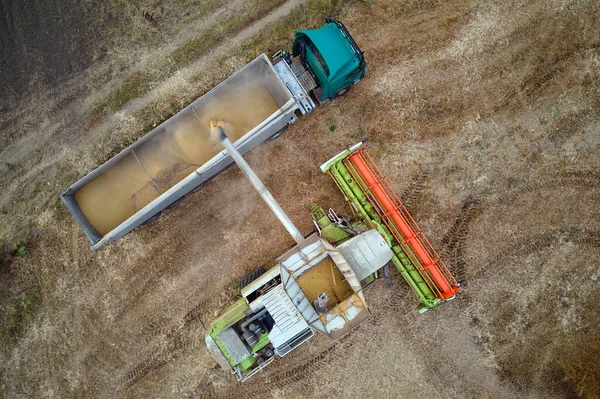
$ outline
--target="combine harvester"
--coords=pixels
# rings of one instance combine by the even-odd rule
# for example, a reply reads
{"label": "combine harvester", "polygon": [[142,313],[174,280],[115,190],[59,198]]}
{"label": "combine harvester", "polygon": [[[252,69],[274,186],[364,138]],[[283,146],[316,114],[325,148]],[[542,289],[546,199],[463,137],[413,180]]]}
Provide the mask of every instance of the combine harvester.
{"label": "combine harvester", "polygon": [[353,219],[339,217],[331,208],[327,215],[321,206],[314,205],[311,211],[317,232],[304,238],[220,129],[219,136],[225,147],[247,176],[293,238],[297,244],[277,259],[277,265],[266,272],[260,267],[240,280],[241,298],[222,313],[209,327],[206,334],[206,345],[211,355],[223,369],[230,370],[241,381],[245,381],[271,363],[277,356],[282,357],[308,340],[317,331],[335,340],[368,318],[370,314],[363,291],[364,287],[382,276],[387,277],[388,265],[391,261],[420,298],[419,311],[423,312],[453,298],[460,287],[429,243],[360,143],[323,164],[321,168],[332,176],[353,208]]}
{"label": "combine harvester", "polygon": [[228,120],[229,134],[239,152],[245,153],[264,141],[278,136],[291,124],[296,122],[298,114],[304,115],[313,111],[317,105],[343,94],[365,76],[366,66],[363,55],[343,23],[328,18],[325,26],[315,30],[300,30],[296,32],[291,54],[282,49],[271,60],[263,53],[227,79],[67,189],[60,197],[82,228],[95,250],[157,217],[162,210],[173,205],[187,195],[198,190],[208,181],[232,164],[232,158],[211,137],[207,127],[211,120]]}

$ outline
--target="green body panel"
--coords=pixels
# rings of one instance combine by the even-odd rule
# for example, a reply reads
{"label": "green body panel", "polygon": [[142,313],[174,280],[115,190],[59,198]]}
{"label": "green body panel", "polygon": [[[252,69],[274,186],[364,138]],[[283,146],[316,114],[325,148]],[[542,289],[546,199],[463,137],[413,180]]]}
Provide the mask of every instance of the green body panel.
{"label": "green body panel", "polygon": [[[218,318],[211,323],[210,327],[207,331],[207,335],[210,335],[220,350],[232,367],[237,365],[221,342],[218,336],[223,331],[241,321],[245,316],[245,312],[250,311],[250,309],[245,299],[241,298],[228,307]],[[261,334],[258,342],[252,349],[252,354],[269,344],[268,334]],[[239,364],[240,370],[245,371],[255,363],[256,359],[250,355]]]}
{"label": "green body panel", "polygon": [[220,340],[218,336],[221,332],[235,324],[244,318],[244,312],[250,310],[249,306],[243,298],[233,303],[230,307],[229,307],[215,320],[211,323],[210,327],[207,331],[207,335],[211,336],[221,352],[232,367],[236,366],[235,362],[232,358],[229,353]]}
{"label": "green body panel", "polygon": [[293,56],[299,56],[312,71],[322,89],[321,101],[334,97],[339,92],[349,87],[364,76],[367,69],[362,54],[346,29],[340,22],[335,21],[326,24],[322,28],[314,30],[300,30],[296,32],[292,48]]}
{"label": "green body panel", "polygon": [[[263,334],[261,334],[258,343],[252,348],[251,353],[255,353],[259,351],[270,343],[267,332]],[[257,359],[251,356],[242,361],[239,365],[240,371],[245,371],[252,367],[256,363]]]}
{"label": "green body panel", "polygon": [[256,363],[257,359],[252,356],[250,356],[242,361],[239,365],[240,371],[244,372],[250,368]]}
{"label": "green body panel", "polygon": [[251,310],[243,297],[235,302],[230,306],[215,320],[211,324],[208,333],[213,339],[217,339],[218,334],[230,327],[244,318],[244,313]]}
{"label": "green body panel", "polygon": [[388,228],[383,224],[380,217],[360,187],[341,161],[352,152],[348,150],[329,162],[324,170],[330,174],[344,195],[346,200],[350,203],[355,211],[381,233],[388,243],[394,254],[392,261],[395,266],[413,290],[419,297],[421,306],[419,310],[422,311],[432,308],[442,303],[431,291],[415,267],[413,262],[402,248],[395,240]]}
{"label": "green body panel", "polygon": [[320,236],[328,241],[333,245],[336,246],[346,241],[355,235],[355,233],[346,229],[338,227],[332,224],[328,217],[320,206],[316,204],[312,206],[311,211],[312,216],[319,226],[321,230]]}

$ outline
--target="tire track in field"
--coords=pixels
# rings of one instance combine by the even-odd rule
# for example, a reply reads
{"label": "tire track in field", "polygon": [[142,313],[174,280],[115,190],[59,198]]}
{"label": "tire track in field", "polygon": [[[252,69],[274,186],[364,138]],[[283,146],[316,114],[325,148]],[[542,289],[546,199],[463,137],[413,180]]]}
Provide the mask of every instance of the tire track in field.
{"label": "tire track in field", "polygon": [[555,188],[566,188],[577,187],[593,189],[600,189],[600,172],[593,170],[584,170],[582,171],[566,171],[558,172],[548,175],[539,181],[531,182],[516,188],[499,198],[496,202],[508,202],[513,201],[524,195],[533,193],[542,189]]}
{"label": "tire track in field", "polygon": [[[232,385],[230,389],[215,396],[213,398],[226,399],[236,399],[241,397],[252,398],[262,398],[267,391],[282,389],[301,380],[309,378],[317,372],[323,367],[336,359],[344,356],[350,348],[362,339],[365,334],[365,326],[362,324],[338,339],[317,354],[310,357],[302,359],[297,366],[289,367],[281,371],[277,371],[265,369],[262,375],[255,376],[254,379],[244,383]],[[268,390],[264,388],[268,385]],[[205,388],[197,388],[202,390]]]}
{"label": "tire track in field", "polygon": [[583,171],[568,171],[549,175],[539,181],[531,182],[515,188],[496,199],[490,200],[482,200],[470,195],[464,200],[452,226],[442,239],[442,250],[459,279],[465,278],[470,279],[475,277],[467,275],[465,253],[465,249],[468,242],[469,231],[473,223],[488,210],[501,203],[512,203],[524,196],[532,194],[540,190],[555,188],[560,189],[572,188],[589,189],[598,189],[600,185],[600,172],[589,170]]}
{"label": "tire track in field", "polygon": [[465,272],[464,248],[468,238],[470,226],[473,222],[483,211],[483,207],[481,201],[473,196],[469,195],[463,202],[451,228],[442,239],[441,243],[443,247],[445,256],[452,268],[454,274],[458,281],[462,280]]}
{"label": "tire track in field", "polygon": [[[142,338],[148,344],[158,337],[164,336],[163,345],[157,344],[151,354],[128,371],[118,380],[118,385],[123,392],[127,390],[153,371],[175,360],[181,356],[187,354],[191,350],[198,350],[202,345],[197,343],[205,340],[192,340],[189,338],[191,334],[199,334],[203,336],[210,322],[210,313],[211,303],[207,300],[202,300],[189,310],[182,318],[183,325],[181,327],[169,329],[166,327],[150,324],[143,328]],[[235,299],[228,291],[224,295],[227,300],[232,301]]]}
{"label": "tire track in field", "polygon": [[[595,251],[600,250],[600,230],[582,229],[575,227],[559,228],[553,231],[525,237],[519,240],[519,245],[515,246],[511,243],[506,244],[486,267],[478,270],[467,278],[472,281],[481,280],[488,282],[502,279],[505,275],[506,264],[517,259],[522,259],[532,254],[541,254],[568,242],[572,243],[580,247],[590,247]],[[518,358],[512,351],[506,352],[498,359],[498,350],[507,344],[501,341],[507,337],[499,338],[493,329],[493,325],[503,324],[505,320],[497,318],[491,321],[484,322],[487,316],[474,308],[474,300],[467,290],[462,295],[467,304],[466,313],[471,325],[476,330],[473,339],[477,347],[490,358],[494,358],[498,366],[497,374],[501,380],[515,387],[522,386],[517,379],[511,372],[511,359]],[[539,270],[545,263],[539,263],[534,266]],[[529,354],[532,348],[526,348]]]}
{"label": "tire track in field", "polygon": [[156,337],[164,336],[164,340],[167,344],[163,346],[156,345],[156,348],[143,360],[127,372],[119,379],[118,384],[124,392],[138,382],[151,372],[161,367],[185,354],[190,350],[197,350],[199,345],[190,341],[187,337],[190,334],[204,334],[208,319],[207,313],[208,301],[203,300],[190,309],[182,318],[183,323],[183,327],[170,329],[157,325],[149,324],[143,328],[142,338],[148,344]]}
{"label": "tire track in field", "polygon": [[[491,281],[502,278],[502,274],[508,259],[522,259],[531,254],[541,253],[564,242],[571,242],[577,245],[600,248],[600,231],[592,229],[582,229],[575,226],[560,226],[549,232],[534,234],[523,234],[516,243],[513,239],[491,257],[492,261],[472,272],[466,267],[469,261],[465,257],[465,250],[469,242],[469,231],[478,218],[500,204],[513,203],[524,196],[534,195],[541,190],[553,189],[557,190],[574,189],[578,192],[597,190],[600,185],[600,173],[588,170],[583,171],[570,171],[548,175],[538,181],[532,182],[516,187],[498,198],[485,201],[469,196],[463,203],[453,225],[442,240],[445,252],[460,277],[473,282],[480,280]],[[495,353],[491,345],[493,337],[484,327],[477,312],[472,309],[473,298],[468,288],[459,293],[465,304],[470,324],[476,331],[473,339],[478,348],[490,358],[495,358]],[[507,379],[500,369],[501,378]]]}
{"label": "tire track in field", "polygon": [[123,374],[118,381],[118,385],[121,391],[125,391],[144,378],[151,372],[175,360],[181,356],[199,348],[198,342],[203,342],[203,340],[193,340],[188,337],[194,334],[202,334],[201,329],[195,328],[192,324],[169,330],[165,335],[163,342],[164,344],[157,344],[151,353],[146,358],[131,369]]}
{"label": "tire track in field", "polygon": [[[235,385],[230,390],[211,397],[219,398],[256,397],[263,397],[267,391],[279,389],[311,377],[326,365],[346,355],[347,351],[364,337],[366,329],[379,326],[387,319],[403,315],[398,312],[399,303],[405,302],[406,292],[400,288],[403,280],[394,273],[398,286],[392,289],[387,301],[379,306],[365,324],[359,326],[312,357],[303,359],[298,366],[290,367],[278,372],[268,372],[259,380],[246,382],[243,386]],[[464,254],[464,250],[469,241],[469,231],[474,222],[495,203],[511,202],[520,197],[544,189],[574,187],[589,188],[598,187],[600,180],[600,174],[592,171],[570,171],[547,177],[543,180],[518,187],[494,201],[483,201],[473,196],[468,196],[463,202],[452,226],[443,238],[442,242],[456,273],[469,279],[479,278],[479,275],[468,275]],[[562,229],[559,235],[564,239],[568,237],[578,243],[586,243],[600,246],[600,233],[594,232]],[[426,172],[416,177],[401,197],[407,204],[416,201],[421,193],[430,175]],[[523,247],[519,253],[525,253],[547,246],[560,239],[555,233],[531,237],[531,242]],[[510,245],[505,254],[499,255],[493,265],[489,265],[488,269],[496,269],[506,256],[515,255],[515,248]],[[468,291],[460,294],[469,303]],[[477,327],[477,320],[473,317],[473,325]],[[485,336],[480,338],[485,347]],[[270,387],[265,390],[265,383]]]}
{"label": "tire track in field", "polygon": [[427,183],[430,177],[431,172],[430,167],[425,167],[422,172],[412,179],[408,186],[402,193],[400,197],[405,206],[409,209],[415,205],[422,194]]}
{"label": "tire track in field", "polygon": [[585,246],[590,246],[594,248],[600,248],[600,231],[596,230],[580,229],[576,227],[560,228],[550,232],[534,235],[530,235],[519,240],[519,244],[515,245],[511,242],[501,249],[498,254],[494,256],[494,260],[484,268],[480,269],[468,277],[472,279],[480,278],[486,274],[486,280],[490,278],[489,273],[500,270],[500,266],[505,263],[506,258],[516,257],[521,258],[531,254],[541,253],[550,247],[566,242],[571,242],[578,245]]}

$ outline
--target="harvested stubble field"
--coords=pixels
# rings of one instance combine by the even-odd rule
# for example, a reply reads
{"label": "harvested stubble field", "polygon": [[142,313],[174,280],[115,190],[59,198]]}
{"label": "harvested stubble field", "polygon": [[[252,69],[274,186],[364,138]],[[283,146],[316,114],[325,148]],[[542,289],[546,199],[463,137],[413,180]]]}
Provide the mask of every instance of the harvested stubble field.
{"label": "harvested stubble field", "polygon": [[[366,397],[497,398],[600,397],[599,265],[600,261],[600,6],[595,0],[511,1],[399,1],[345,2],[320,0],[256,1],[205,1],[177,0],[164,5],[150,0],[58,3],[2,1],[2,98],[0,106],[0,239],[2,244],[0,381],[3,397]],[[57,197],[62,190],[262,52],[289,46],[295,29],[318,26],[327,13],[342,19],[366,54],[368,76],[349,93],[302,118],[279,139],[260,145],[246,157],[304,234],[311,233],[310,205],[315,202],[349,213],[333,182],[317,168],[321,162],[361,139],[369,138],[368,149],[451,269],[466,284],[456,300],[419,316],[415,296],[393,270],[391,287],[380,281],[366,291],[373,317],[334,343],[319,336],[242,385],[217,367],[205,350],[203,327],[235,298],[237,280],[257,266],[268,265],[293,243],[237,169],[231,168],[152,223],[93,253],[83,233]]]}

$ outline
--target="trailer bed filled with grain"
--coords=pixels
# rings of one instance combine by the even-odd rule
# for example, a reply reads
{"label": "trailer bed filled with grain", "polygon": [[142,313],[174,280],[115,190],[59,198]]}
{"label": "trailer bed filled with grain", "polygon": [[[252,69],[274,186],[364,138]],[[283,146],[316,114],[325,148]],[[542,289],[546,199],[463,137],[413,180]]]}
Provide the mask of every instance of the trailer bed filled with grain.
{"label": "trailer bed filled with grain", "polygon": [[275,135],[296,119],[297,102],[281,79],[268,58],[263,54],[194,102],[66,190],[61,197],[81,226],[95,249],[107,242],[113,241],[152,218],[165,208],[196,189],[223,170],[233,162],[221,145],[209,134],[211,121],[227,121],[227,134],[238,150],[244,153],[263,141]]}

